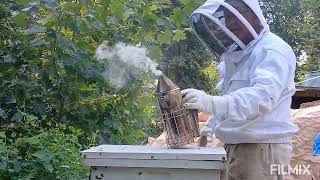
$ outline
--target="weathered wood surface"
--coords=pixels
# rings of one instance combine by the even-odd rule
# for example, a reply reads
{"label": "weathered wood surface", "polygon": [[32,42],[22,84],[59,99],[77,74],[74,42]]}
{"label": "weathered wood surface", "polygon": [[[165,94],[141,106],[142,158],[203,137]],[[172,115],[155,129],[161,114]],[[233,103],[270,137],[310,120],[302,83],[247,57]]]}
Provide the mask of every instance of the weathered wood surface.
{"label": "weathered wood surface", "polygon": [[165,147],[143,146],[119,145],[100,145],[81,152],[87,158],[102,158],[107,159],[105,158],[114,159],[142,159],[149,160],[147,159],[168,160],[187,160],[208,161],[221,161],[226,159],[226,153],[223,147],[212,148],[200,147],[193,147],[187,146],[183,149],[169,149]]}
{"label": "weathered wood surface", "polygon": [[195,170],[185,169],[166,169],[156,168],[158,169],[152,168],[111,168],[97,167],[93,167],[91,173],[91,180],[97,179],[104,180],[137,180],[198,180],[196,179],[203,180],[220,180],[220,176],[221,172],[220,170],[199,170],[193,169]]}

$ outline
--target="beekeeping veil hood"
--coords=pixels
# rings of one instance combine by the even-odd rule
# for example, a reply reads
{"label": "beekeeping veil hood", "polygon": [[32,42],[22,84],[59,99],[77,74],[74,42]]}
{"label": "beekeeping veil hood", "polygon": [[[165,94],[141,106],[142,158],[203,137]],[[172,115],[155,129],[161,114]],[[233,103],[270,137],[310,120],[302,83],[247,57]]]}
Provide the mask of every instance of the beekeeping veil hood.
{"label": "beekeeping veil hood", "polygon": [[[192,28],[198,37],[214,54],[220,58],[223,53],[238,50],[244,50],[260,38],[262,34],[269,30],[269,28],[263,15],[258,0],[232,0],[237,1],[236,3],[244,6],[248,11],[252,11],[260,21],[262,27],[261,31],[257,33],[255,29],[241,13],[243,12],[236,10],[240,7],[233,7],[230,1],[224,0],[207,0],[204,4],[194,11],[190,17],[190,21]],[[225,20],[227,13],[237,18],[247,29],[251,34],[253,38],[251,42],[246,44],[239,39],[231,30],[227,28]]]}

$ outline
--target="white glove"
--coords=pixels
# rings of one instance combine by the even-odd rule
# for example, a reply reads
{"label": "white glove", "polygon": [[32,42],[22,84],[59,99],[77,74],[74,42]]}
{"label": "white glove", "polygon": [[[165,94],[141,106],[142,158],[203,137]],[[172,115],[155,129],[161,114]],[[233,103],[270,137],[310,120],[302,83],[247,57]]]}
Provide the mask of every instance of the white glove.
{"label": "white glove", "polygon": [[218,117],[219,117],[227,113],[228,107],[227,100],[222,96],[211,96],[202,91],[194,89],[186,89],[181,91],[182,97],[183,95],[183,100],[185,103],[187,109],[197,109],[202,112],[204,112],[210,114],[214,114]]}

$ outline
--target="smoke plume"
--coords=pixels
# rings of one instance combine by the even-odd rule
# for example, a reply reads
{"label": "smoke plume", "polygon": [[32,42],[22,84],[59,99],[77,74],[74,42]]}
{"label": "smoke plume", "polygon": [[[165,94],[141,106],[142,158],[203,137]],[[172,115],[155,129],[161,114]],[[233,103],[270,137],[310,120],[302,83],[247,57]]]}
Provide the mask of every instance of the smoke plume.
{"label": "smoke plume", "polygon": [[154,62],[149,58],[147,56],[147,51],[145,48],[133,46],[128,46],[122,43],[117,43],[114,47],[110,47],[105,44],[101,44],[96,51],[96,59],[100,62],[104,63],[106,65],[106,69],[103,74],[104,78],[112,84],[115,88],[121,88],[125,86],[130,80],[134,74],[138,73],[134,71],[141,70],[139,71],[150,72],[155,76],[159,76],[163,73],[161,71],[156,69],[158,64]]}

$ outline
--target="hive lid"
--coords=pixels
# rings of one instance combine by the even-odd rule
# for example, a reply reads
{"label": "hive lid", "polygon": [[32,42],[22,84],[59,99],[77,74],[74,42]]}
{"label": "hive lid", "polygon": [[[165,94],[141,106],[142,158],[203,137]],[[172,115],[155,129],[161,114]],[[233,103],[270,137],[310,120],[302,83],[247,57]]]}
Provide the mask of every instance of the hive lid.
{"label": "hive lid", "polygon": [[94,147],[84,151],[82,153],[85,159],[126,159],[149,160],[179,160],[202,161],[224,161],[226,158],[226,153],[223,147],[219,147],[215,148],[197,147],[192,147],[184,149],[169,149],[165,147],[142,146],[120,145],[99,145],[101,146]]}

